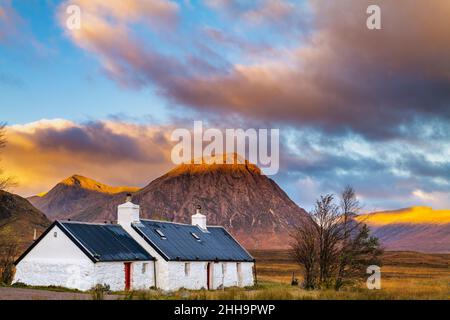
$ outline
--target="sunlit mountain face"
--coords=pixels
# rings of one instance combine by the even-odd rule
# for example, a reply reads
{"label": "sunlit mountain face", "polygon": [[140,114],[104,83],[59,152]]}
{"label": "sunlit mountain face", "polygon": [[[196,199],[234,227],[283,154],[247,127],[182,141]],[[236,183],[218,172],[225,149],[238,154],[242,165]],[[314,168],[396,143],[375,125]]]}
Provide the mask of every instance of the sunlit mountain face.
{"label": "sunlit mountain face", "polygon": [[430,207],[418,206],[419,207],[414,207],[397,210],[378,212],[366,215],[361,215],[358,219],[370,225],[379,226],[393,224],[446,224],[450,223],[450,210],[436,210]]}
{"label": "sunlit mountain face", "polygon": [[367,224],[374,235],[378,237],[383,245],[388,250],[399,250],[416,251],[440,253],[450,253],[450,210],[435,210],[429,207],[413,207],[398,210],[379,212],[358,216],[358,220]]}
{"label": "sunlit mountain face", "polygon": [[61,181],[61,184],[69,186],[74,186],[88,190],[109,194],[114,194],[126,192],[135,192],[139,190],[139,187],[119,186],[111,186],[101,183],[89,178],[79,175],[74,175],[70,177]]}

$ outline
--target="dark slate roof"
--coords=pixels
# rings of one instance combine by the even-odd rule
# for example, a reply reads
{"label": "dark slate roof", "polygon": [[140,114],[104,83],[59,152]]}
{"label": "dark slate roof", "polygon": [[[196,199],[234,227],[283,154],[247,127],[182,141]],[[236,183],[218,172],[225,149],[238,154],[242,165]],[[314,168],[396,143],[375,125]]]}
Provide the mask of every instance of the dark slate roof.
{"label": "dark slate roof", "polygon": [[110,261],[147,261],[155,259],[131,237],[120,225],[108,224],[96,224],[73,222],[59,222],[60,226],[63,231],[68,231],[70,237],[87,250],[87,254],[92,257],[97,261],[105,262]]}
{"label": "dark slate roof", "polygon": [[[208,226],[208,232],[203,232],[198,226],[160,221],[148,220],[141,220],[141,222],[133,224],[133,228],[164,258],[169,261],[196,261],[213,261],[217,260],[222,261],[254,261],[253,257],[222,227]],[[191,233],[195,233],[199,238],[198,241]],[[163,237],[155,230],[159,230],[165,236]]]}
{"label": "dark slate roof", "polygon": [[149,261],[155,259],[133,239],[120,225],[104,224],[96,224],[75,222],[63,221],[55,221],[20,257],[16,260],[15,264],[19,263],[53,228],[54,226],[58,226],[64,233],[68,237],[94,262],[131,261]]}

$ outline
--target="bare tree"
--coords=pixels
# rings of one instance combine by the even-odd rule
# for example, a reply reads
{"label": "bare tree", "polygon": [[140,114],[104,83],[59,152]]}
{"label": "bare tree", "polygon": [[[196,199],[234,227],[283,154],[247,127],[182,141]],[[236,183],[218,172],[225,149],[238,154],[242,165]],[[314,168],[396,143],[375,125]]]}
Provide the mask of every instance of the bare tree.
{"label": "bare tree", "polygon": [[12,281],[14,276],[14,263],[18,253],[18,243],[14,239],[2,238],[0,241],[0,284],[5,284],[9,285]]}
{"label": "bare tree", "polygon": [[316,237],[317,228],[314,226],[315,222],[308,216],[298,227],[295,233],[292,235],[293,239],[292,248],[295,259],[299,264],[303,266],[304,275],[303,286],[306,289],[314,289],[316,285],[318,269],[317,264],[319,248],[318,248],[319,244]]}
{"label": "bare tree", "polygon": [[337,291],[344,286],[364,277],[368,265],[381,265],[381,261],[380,257],[383,253],[377,238],[370,235],[370,231],[364,221],[355,219],[358,215],[361,207],[354,190],[351,186],[347,186],[341,194],[341,200],[340,209],[343,219],[343,237],[339,254],[339,265],[334,286]]}
{"label": "bare tree", "polygon": [[330,194],[320,197],[320,200],[316,201],[315,207],[311,214],[317,233],[319,245],[319,257],[318,261],[319,265],[319,285],[327,287],[331,285],[332,275],[335,270],[339,252],[338,249],[339,242],[342,238],[339,209],[334,203],[334,196]]}
{"label": "bare tree", "polygon": [[379,258],[382,252],[377,239],[371,236],[368,228],[363,222],[358,222],[355,218],[358,213],[360,206],[353,188],[347,186],[341,195],[341,202],[339,206],[335,204],[334,196],[330,194],[321,197],[316,202],[314,210],[309,213],[309,219],[297,227],[293,236],[294,240],[292,246],[295,259],[304,268],[304,287],[309,289],[319,287],[333,287],[338,290],[343,286],[355,280],[360,279],[368,265],[379,264]]}
{"label": "bare tree", "polygon": [[343,239],[341,246],[339,257],[339,263],[335,285],[335,289],[337,290],[343,286],[344,282],[345,274],[347,266],[350,262],[352,251],[352,246],[351,235],[355,229],[359,228],[359,223],[356,222],[354,218],[356,217],[359,212],[360,208],[360,204],[356,196],[354,189],[350,186],[346,186],[344,190],[341,195],[341,199],[340,208],[342,216],[343,230]]}
{"label": "bare tree", "polygon": [[[16,183],[12,177],[7,177],[3,176],[4,172],[3,168],[0,167],[0,190],[4,190],[14,186],[16,185]],[[6,128],[5,130],[6,124],[4,123],[0,123],[0,153],[6,146]],[[1,162],[1,157],[0,160]]]}

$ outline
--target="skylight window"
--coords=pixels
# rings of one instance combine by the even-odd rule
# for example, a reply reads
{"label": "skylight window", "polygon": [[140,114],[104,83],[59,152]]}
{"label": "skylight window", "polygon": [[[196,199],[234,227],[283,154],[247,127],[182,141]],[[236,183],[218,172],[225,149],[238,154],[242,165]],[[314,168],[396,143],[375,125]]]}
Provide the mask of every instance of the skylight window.
{"label": "skylight window", "polygon": [[159,229],[155,229],[155,231],[162,239],[166,239],[166,237],[164,233]]}
{"label": "skylight window", "polygon": [[198,241],[200,241],[200,237],[196,234],[197,233],[191,232],[191,235]]}

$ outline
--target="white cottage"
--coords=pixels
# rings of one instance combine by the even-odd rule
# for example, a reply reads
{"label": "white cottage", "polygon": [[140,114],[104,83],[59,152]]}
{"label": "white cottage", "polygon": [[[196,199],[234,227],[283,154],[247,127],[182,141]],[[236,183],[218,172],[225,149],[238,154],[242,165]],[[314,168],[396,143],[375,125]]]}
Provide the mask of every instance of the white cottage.
{"label": "white cottage", "polygon": [[28,248],[16,262],[16,273],[13,281],[33,285],[48,286],[52,285],[78,289],[83,291],[88,290],[97,284],[109,285],[112,291],[146,289],[154,287],[169,291],[180,289],[214,289],[233,286],[251,286],[254,282],[254,258],[222,227],[206,225],[206,218],[197,208],[197,213],[192,216],[192,225],[162,221],[139,219],[140,207],[132,203],[130,194],[126,202],[118,207],[118,224],[99,224],[65,221],[56,221]]}

